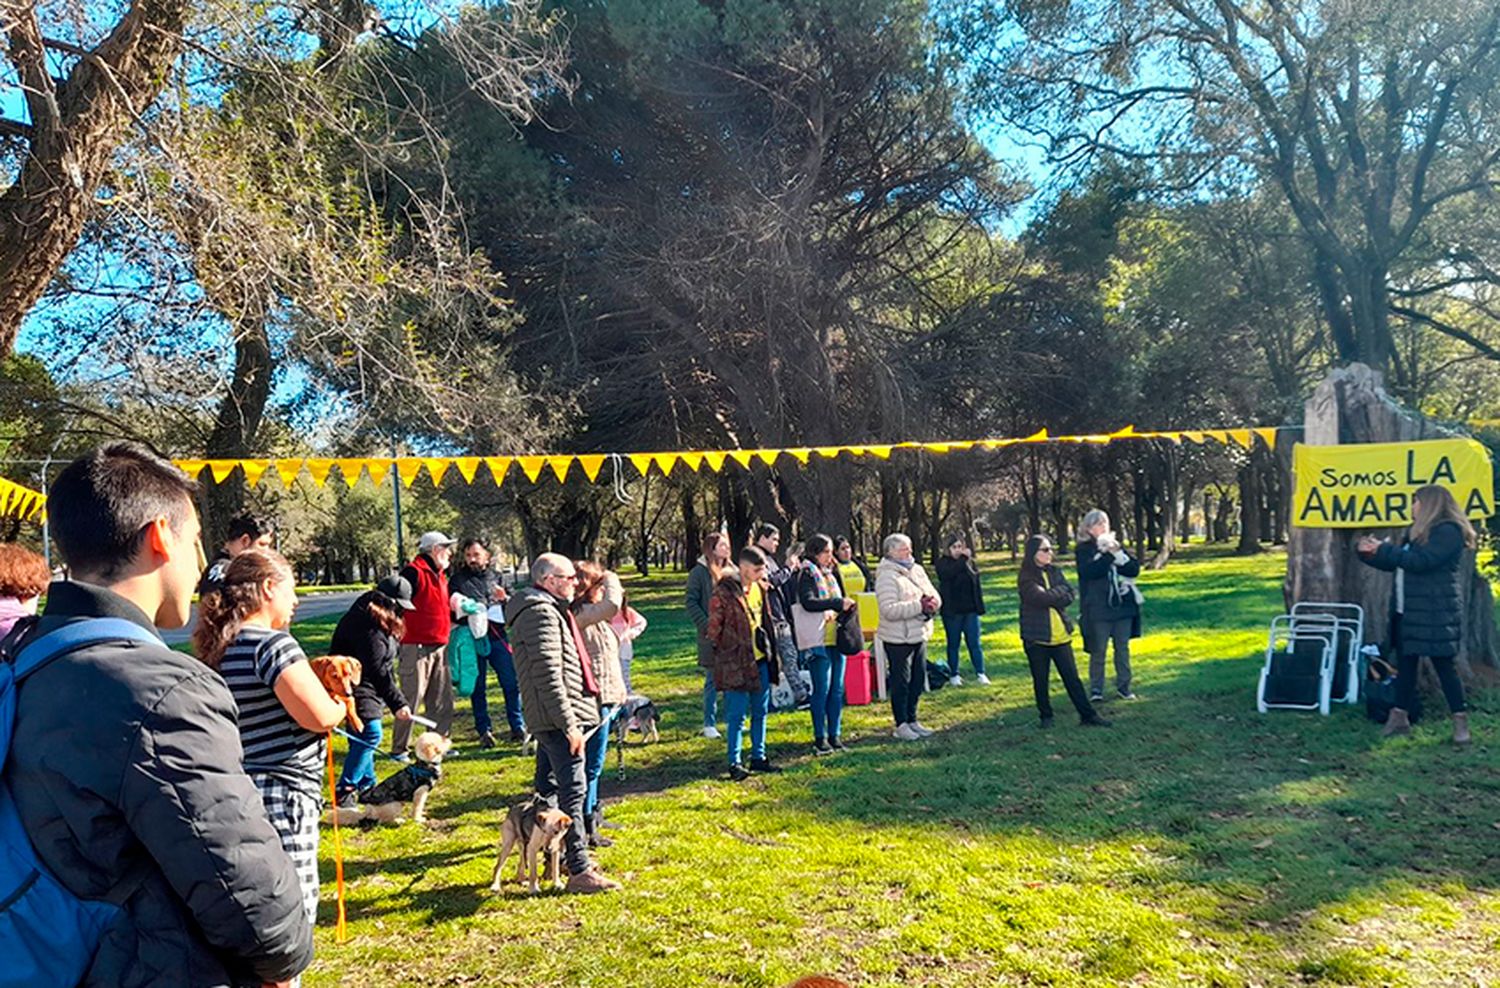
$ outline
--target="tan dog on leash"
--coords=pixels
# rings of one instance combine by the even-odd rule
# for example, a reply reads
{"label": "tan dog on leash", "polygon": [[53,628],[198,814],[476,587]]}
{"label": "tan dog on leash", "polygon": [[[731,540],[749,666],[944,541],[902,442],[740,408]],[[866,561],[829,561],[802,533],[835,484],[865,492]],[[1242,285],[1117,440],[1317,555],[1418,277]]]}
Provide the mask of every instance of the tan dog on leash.
{"label": "tan dog on leash", "polygon": [[517,881],[528,881],[531,894],[540,892],[540,857],[547,854],[547,872],[553,877],[556,887],[561,888],[563,884],[560,856],[564,838],[572,823],[571,817],[553,807],[540,795],[534,794],[510,809],[503,824],[499,854],[492,876],[491,891],[500,892],[502,885],[502,868],[513,849],[519,850],[520,858],[517,874]]}

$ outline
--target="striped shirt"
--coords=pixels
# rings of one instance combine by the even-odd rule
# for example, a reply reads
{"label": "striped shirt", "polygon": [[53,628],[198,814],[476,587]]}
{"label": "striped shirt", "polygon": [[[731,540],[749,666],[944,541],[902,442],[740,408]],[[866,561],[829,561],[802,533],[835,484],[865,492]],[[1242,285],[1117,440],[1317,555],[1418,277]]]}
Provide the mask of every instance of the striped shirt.
{"label": "striped shirt", "polygon": [[300,728],[275,695],[274,684],[283,671],[307,657],[293,637],[285,632],[246,626],[227,649],[219,669],[238,707],[240,735],[244,752],[244,767],[247,773],[264,773],[281,779],[315,796],[321,791],[325,736]]}

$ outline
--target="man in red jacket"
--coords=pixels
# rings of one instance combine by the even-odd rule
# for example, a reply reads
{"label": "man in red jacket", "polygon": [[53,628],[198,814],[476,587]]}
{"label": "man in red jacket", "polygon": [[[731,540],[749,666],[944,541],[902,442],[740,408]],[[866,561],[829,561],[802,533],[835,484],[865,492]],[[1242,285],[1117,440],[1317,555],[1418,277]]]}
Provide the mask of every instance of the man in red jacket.
{"label": "man in red jacket", "polygon": [[[448,570],[455,541],[441,532],[430,531],[420,536],[418,556],[400,572],[413,588],[413,609],[405,613],[405,630],[399,650],[399,683],[414,710],[420,702],[424,714],[436,722],[439,733],[450,737],[455,705],[454,691],[446,656],[446,648],[452,623],[449,614]],[[397,721],[392,732],[392,752],[398,759],[407,760],[412,721]]]}

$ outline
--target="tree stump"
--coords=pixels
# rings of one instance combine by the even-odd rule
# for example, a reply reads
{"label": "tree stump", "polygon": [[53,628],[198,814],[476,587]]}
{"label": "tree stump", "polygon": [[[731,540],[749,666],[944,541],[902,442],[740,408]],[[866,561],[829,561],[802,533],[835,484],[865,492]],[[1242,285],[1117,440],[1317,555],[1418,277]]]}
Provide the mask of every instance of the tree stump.
{"label": "tree stump", "polygon": [[[1389,609],[1394,580],[1392,575],[1362,564],[1353,547],[1362,530],[1291,527],[1284,592],[1287,605],[1303,601],[1345,601],[1362,605],[1366,616],[1366,640],[1384,646],[1389,642]],[[1334,370],[1315,390],[1305,405],[1305,430],[1301,441],[1313,445],[1394,442],[1448,438],[1457,435],[1400,406],[1385,393],[1381,375],[1366,365],[1357,363]],[[1496,649],[1497,636],[1489,581],[1476,571],[1473,551],[1461,566],[1461,588],[1465,601],[1464,637],[1456,665],[1467,684],[1479,680],[1494,682],[1500,675]],[[1399,541],[1402,529],[1372,532]]]}

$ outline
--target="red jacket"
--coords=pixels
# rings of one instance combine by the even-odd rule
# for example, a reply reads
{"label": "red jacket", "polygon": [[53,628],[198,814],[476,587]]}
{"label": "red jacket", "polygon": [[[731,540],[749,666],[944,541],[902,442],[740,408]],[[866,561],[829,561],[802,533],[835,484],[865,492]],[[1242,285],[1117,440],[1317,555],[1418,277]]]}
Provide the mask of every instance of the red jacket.
{"label": "red jacket", "polygon": [[412,584],[414,609],[405,613],[405,631],[401,643],[434,646],[447,644],[452,624],[449,612],[449,598],[447,578],[436,566],[429,556],[423,554],[417,556],[400,574]]}

